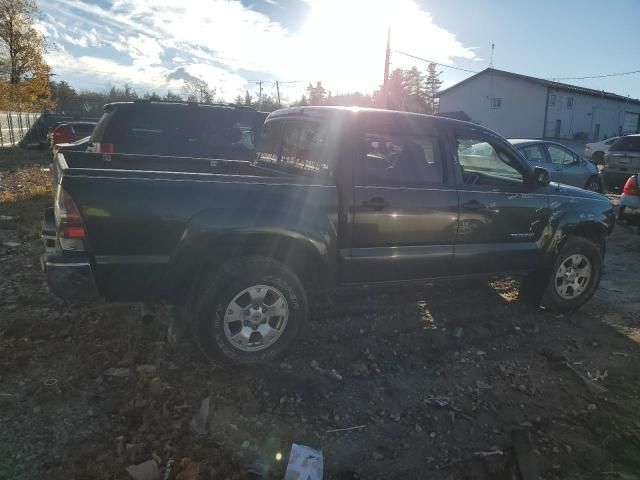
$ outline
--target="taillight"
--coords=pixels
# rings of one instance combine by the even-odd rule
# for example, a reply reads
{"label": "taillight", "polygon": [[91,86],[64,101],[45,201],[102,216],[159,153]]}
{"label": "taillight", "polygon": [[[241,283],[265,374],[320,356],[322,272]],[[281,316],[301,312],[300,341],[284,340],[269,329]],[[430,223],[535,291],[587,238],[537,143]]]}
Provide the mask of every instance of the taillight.
{"label": "taillight", "polygon": [[635,196],[640,195],[639,189],[638,191],[637,176],[635,175],[629,178],[626,182],[623,188],[623,194]]}
{"label": "taillight", "polygon": [[55,216],[58,232],[58,239],[63,250],[78,251],[87,251],[86,232],[84,228],[79,210],[69,194],[59,185],[57,192],[55,206]]}
{"label": "taillight", "polygon": [[115,151],[114,144],[110,143],[96,143],[96,152],[99,153],[115,153]]}

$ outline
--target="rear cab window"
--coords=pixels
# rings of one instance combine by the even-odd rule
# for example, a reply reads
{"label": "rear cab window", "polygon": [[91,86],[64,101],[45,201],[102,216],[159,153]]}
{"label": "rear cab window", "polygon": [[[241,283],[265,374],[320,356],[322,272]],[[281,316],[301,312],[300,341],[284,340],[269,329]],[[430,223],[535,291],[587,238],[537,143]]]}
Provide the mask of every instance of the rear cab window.
{"label": "rear cab window", "polygon": [[271,168],[275,168],[296,176],[330,178],[334,176],[334,151],[328,140],[329,133],[326,120],[322,118],[304,117],[273,119],[264,125],[256,153],[258,163]]}

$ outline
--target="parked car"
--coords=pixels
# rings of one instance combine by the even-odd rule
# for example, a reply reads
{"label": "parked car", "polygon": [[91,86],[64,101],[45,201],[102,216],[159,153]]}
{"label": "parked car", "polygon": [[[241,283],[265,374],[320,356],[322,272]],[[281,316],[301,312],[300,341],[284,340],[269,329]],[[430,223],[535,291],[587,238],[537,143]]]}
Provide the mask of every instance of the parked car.
{"label": "parked car", "polygon": [[48,137],[50,147],[52,148],[56,145],[62,143],[72,143],[85,137],[90,136],[96,125],[96,122],[66,122],[58,125],[51,130]]}
{"label": "parked car", "polygon": [[640,134],[623,136],[613,143],[605,155],[605,162],[603,172],[603,176],[608,189],[617,189],[623,186],[631,174],[640,171]]}
{"label": "parked car", "polygon": [[618,205],[619,219],[633,226],[640,226],[640,174],[634,174],[628,178],[624,186]]}
{"label": "parked car", "polygon": [[596,166],[565,146],[555,142],[540,140],[517,139],[508,140],[516,147],[532,165],[540,165],[548,170],[552,181],[575,186],[600,193],[605,191],[604,182]]}
{"label": "parked car", "polygon": [[90,139],[88,151],[103,153],[124,153],[192,157],[200,157],[251,160],[255,158],[255,138],[264,120],[264,115],[249,107],[221,104],[212,105],[182,102],[142,101],[112,103],[104,106],[104,113]]}
{"label": "parked car", "polygon": [[524,289],[536,303],[558,311],[577,309],[591,298],[600,281],[606,238],[615,225],[615,209],[607,197],[563,184],[549,184],[549,174],[542,166],[529,164],[505,139],[481,126],[451,119],[402,112],[336,107],[285,108],[268,115],[254,161],[75,152],[59,152],[54,165],[59,177],[54,208],[46,210],[43,233],[46,247],[43,263],[51,289],[63,299],[79,300],[101,296],[113,301],[164,302],[180,306],[181,318],[191,323],[196,340],[209,355],[239,363],[260,364],[285,351],[305,329],[310,299],[321,293],[362,284],[386,285],[442,278],[467,278],[505,274],[525,276]]}
{"label": "parked car", "polygon": [[596,142],[585,144],[584,156],[592,161],[597,164],[602,164],[604,160],[604,155],[609,149],[612,144],[620,137],[616,136],[611,138]]}

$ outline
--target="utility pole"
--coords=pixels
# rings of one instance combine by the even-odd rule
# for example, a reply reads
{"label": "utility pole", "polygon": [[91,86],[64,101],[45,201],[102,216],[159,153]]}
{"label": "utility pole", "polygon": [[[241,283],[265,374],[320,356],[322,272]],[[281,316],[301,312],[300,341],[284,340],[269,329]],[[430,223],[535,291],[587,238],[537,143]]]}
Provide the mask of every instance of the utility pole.
{"label": "utility pole", "polygon": [[495,45],[496,44],[492,43],[491,48],[491,52],[490,59],[489,68],[493,68],[493,57]]}
{"label": "utility pole", "polygon": [[262,103],[262,86],[263,82],[264,81],[260,80],[255,83],[259,85],[259,97],[258,108],[261,109]]}
{"label": "utility pole", "polygon": [[385,108],[389,108],[389,101],[388,80],[389,76],[390,56],[390,25],[388,28],[387,42],[385,58],[384,73],[383,89],[385,93]]}
{"label": "utility pole", "polygon": [[280,100],[279,81],[276,80],[275,85],[276,83],[277,99],[278,107],[282,106],[281,105]]}

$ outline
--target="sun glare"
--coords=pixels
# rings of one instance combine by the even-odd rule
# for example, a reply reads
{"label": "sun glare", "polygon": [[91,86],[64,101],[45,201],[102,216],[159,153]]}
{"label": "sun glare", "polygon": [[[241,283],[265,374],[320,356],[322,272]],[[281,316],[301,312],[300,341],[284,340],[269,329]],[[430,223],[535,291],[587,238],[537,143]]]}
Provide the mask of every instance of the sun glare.
{"label": "sun glare", "polygon": [[[311,10],[302,30],[300,41],[300,58],[304,59],[306,73],[321,78],[330,87],[341,91],[374,89],[382,83],[387,32],[390,27],[392,49],[408,51],[444,62],[450,62],[452,56],[473,57],[473,53],[461,45],[453,35],[433,24],[430,14],[424,10],[413,0],[368,1],[364,0],[317,0],[311,3]],[[415,62],[392,53],[392,68],[407,68]]]}

